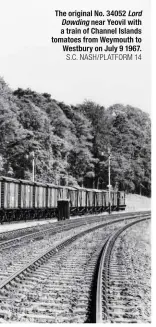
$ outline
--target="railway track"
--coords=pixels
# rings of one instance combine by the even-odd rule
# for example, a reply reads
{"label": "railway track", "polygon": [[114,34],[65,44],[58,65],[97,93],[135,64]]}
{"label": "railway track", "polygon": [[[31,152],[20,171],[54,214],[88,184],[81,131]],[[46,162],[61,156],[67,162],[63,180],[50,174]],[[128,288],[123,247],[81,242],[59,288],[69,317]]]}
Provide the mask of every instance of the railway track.
{"label": "railway track", "polygon": [[[45,250],[37,257],[18,269],[0,284],[0,316],[2,321],[12,321],[16,320],[20,321],[51,322],[83,322],[88,319],[87,316],[89,308],[90,287],[96,267],[97,261],[97,257],[99,256],[104,239],[107,239],[114,230],[114,221],[109,221],[93,227],[78,233],[55,246]],[[74,291],[70,294],[69,290],[73,290],[75,283],[78,285],[79,303],[76,307],[73,299]],[[128,224],[123,217],[115,221],[116,228],[121,224]],[[84,242],[84,247],[82,252],[86,251],[85,255],[83,254],[80,261],[80,247],[82,247],[82,238]],[[62,267],[61,255],[65,255],[64,266]],[[71,279],[72,267],[74,272],[74,278],[73,285]],[[77,249],[71,249],[78,241]],[[75,302],[77,302],[77,290],[75,290]],[[61,268],[62,274],[59,281],[59,273]],[[94,237],[96,240],[96,247],[93,243]],[[47,275],[51,280],[47,284]],[[103,227],[109,227],[108,231],[104,230]],[[65,295],[60,298],[59,292]],[[41,289],[38,289],[40,282],[42,286]],[[84,274],[83,264],[85,267],[85,279]],[[44,279],[46,279],[44,286],[42,283]],[[149,215],[148,213],[145,218],[148,219]],[[69,300],[66,298],[69,292]],[[67,258],[70,253],[70,260]],[[51,279],[54,273],[54,280]],[[126,219],[132,219],[132,216],[128,218]],[[76,265],[79,261],[79,267]],[[100,232],[102,234],[94,234]],[[17,313],[19,307],[19,315]],[[92,250],[90,254],[90,247]],[[50,292],[51,297],[48,296]],[[52,300],[56,297],[55,301]],[[65,317],[63,313],[65,311]]]}
{"label": "railway track", "polygon": [[[0,243],[0,262],[1,260],[0,269],[0,282],[11,275],[16,270],[20,269],[31,260],[34,260],[38,255],[39,251],[43,253],[43,250],[47,251],[51,245],[52,248],[62,240],[60,239],[65,239],[69,236],[73,235],[79,231],[87,230],[91,226],[96,226],[101,224],[107,226],[108,222],[110,224],[118,223],[118,221],[123,221],[125,217],[117,219],[118,215],[115,220],[111,218],[105,219],[97,217],[94,219],[86,221],[85,219],[81,220],[74,220],[69,223],[61,228],[59,225],[58,229],[52,227],[51,229],[49,228],[45,234],[42,230],[34,234],[30,234],[20,237],[13,239]],[[131,215],[126,217],[127,220],[136,219],[137,216]],[[147,217],[150,214],[146,214]]]}
{"label": "railway track", "polygon": [[[96,291],[96,308],[95,323],[137,323],[138,314],[136,308],[130,304],[133,297],[133,304],[134,302],[134,297],[129,295],[128,288],[131,286],[129,282],[124,260],[126,260],[122,257],[122,253],[116,254],[112,260],[112,252],[114,248],[115,244],[117,240],[123,232],[134,225],[142,222],[150,218],[146,217],[133,222],[129,223],[121,228],[107,239],[104,245],[100,260],[97,280]],[[130,262],[127,263],[130,265]]]}
{"label": "railway track", "polygon": [[[61,233],[59,232],[70,230],[71,228],[75,228],[88,224],[95,222],[99,222],[105,219],[105,221],[112,219],[112,220],[119,219],[117,218],[123,215],[119,214],[115,214],[117,215],[107,216],[102,216],[96,215],[83,218],[78,218],[73,220],[67,221],[58,222],[53,224],[50,223],[45,226],[41,225],[34,228],[29,227],[27,228],[12,231],[1,233],[0,234],[0,251],[7,249],[14,246],[18,246],[33,239],[42,238],[47,234],[48,235],[54,235],[57,233]],[[125,219],[137,218],[141,216],[143,212],[140,212],[136,213],[130,213],[124,214]],[[145,212],[144,211],[144,215],[149,215],[149,211]],[[53,225],[52,227],[50,226]]]}

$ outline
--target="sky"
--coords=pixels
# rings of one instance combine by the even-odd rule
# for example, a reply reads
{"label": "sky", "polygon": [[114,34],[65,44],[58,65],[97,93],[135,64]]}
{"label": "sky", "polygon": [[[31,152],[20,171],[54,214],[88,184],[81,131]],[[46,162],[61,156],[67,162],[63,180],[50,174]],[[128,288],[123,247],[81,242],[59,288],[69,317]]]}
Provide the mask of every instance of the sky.
{"label": "sky", "polygon": [[[150,76],[150,0],[95,0],[97,1],[81,0],[76,2],[69,0],[0,0],[0,74],[12,89],[20,88],[29,88],[41,93],[46,92],[51,94],[54,99],[70,104],[82,103],[85,99],[94,101],[106,107],[116,103],[128,104],[150,113],[150,91],[151,87]],[[67,61],[63,53],[61,44],[52,44],[51,37],[60,37],[61,18],[56,17],[55,10],[68,11],[81,10],[88,11],[93,10],[121,9],[134,10],[143,10],[143,33],[142,60],[124,61]]]}

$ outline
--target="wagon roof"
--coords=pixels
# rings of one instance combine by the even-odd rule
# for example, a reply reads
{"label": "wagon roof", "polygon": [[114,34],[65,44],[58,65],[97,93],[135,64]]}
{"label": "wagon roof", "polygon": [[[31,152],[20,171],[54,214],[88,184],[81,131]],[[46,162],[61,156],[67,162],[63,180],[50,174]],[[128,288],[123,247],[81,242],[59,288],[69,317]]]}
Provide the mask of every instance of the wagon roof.
{"label": "wagon roof", "polygon": [[96,189],[88,188],[84,189],[89,192],[93,192],[92,191],[97,193],[106,192],[108,192],[106,190]]}
{"label": "wagon roof", "polygon": [[50,183],[47,183],[46,185],[52,188],[62,189],[66,187],[63,186]]}
{"label": "wagon roof", "polygon": [[97,189],[93,189],[89,188],[91,189],[85,189],[88,191],[94,191],[96,193],[108,192],[105,190]]}
{"label": "wagon roof", "polygon": [[35,181],[34,184],[34,185],[39,186],[47,187],[46,186],[48,185],[46,183],[40,182]]}
{"label": "wagon roof", "polygon": [[0,180],[8,181],[18,183],[19,183],[21,182],[17,179],[9,177],[1,176],[0,175]]}
{"label": "wagon roof", "polygon": [[46,185],[52,188],[61,188],[59,187],[61,186],[57,185],[51,183],[47,183]]}
{"label": "wagon roof", "polygon": [[75,190],[76,188],[73,186],[74,187],[70,186],[63,186],[63,188],[71,190]]}
{"label": "wagon roof", "polygon": [[85,192],[86,188],[82,187],[78,186],[80,185],[75,185],[77,186],[74,186],[74,188],[80,190],[84,190]]}
{"label": "wagon roof", "polygon": [[35,185],[33,184],[35,183],[30,180],[26,180],[21,179],[19,180],[22,184],[26,184]]}

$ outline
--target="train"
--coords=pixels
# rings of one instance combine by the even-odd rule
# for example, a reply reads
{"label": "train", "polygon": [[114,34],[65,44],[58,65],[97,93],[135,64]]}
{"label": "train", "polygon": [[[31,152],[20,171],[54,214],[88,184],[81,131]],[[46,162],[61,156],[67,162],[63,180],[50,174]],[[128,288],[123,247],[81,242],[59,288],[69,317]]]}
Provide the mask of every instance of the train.
{"label": "train", "polygon": [[111,211],[125,210],[125,192],[123,191],[111,190],[110,195],[111,202],[109,199],[109,194],[108,190],[89,189],[77,186],[72,187],[66,186],[55,185],[48,183],[34,182],[26,180],[20,180],[8,177],[0,176],[0,223],[24,220],[42,219],[58,217],[58,203],[63,200],[67,200],[69,204],[70,215],[80,215],[92,213],[99,213],[105,211],[109,211],[110,207],[109,203],[111,203]]}

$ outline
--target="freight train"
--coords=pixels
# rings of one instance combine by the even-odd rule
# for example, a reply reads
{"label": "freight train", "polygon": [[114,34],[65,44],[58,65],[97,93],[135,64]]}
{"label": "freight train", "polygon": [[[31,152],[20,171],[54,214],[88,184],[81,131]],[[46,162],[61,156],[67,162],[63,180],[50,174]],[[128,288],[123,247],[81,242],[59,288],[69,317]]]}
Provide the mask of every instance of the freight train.
{"label": "freight train", "polygon": [[[61,186],[45,183],[34,182],[23,180],[19,180],[1,176],[0,179],[0,223],[14,221],[26,220],[41,219],[56,217],[58,217],[58,204],[60,200],[69,200],[70,215],[80,215],[90,213],[98,213],[109,210],[109,191],[93,189],[89,189],[78,187]],[[126,206],[125,203],[125,191],[114,191],[112,190],[110,194],[111,200],[111,210],[124,210]]]}

